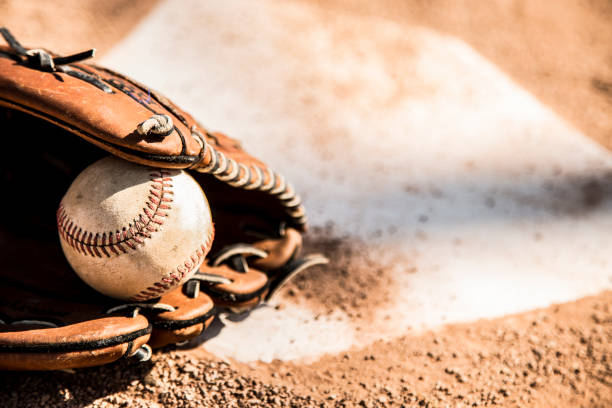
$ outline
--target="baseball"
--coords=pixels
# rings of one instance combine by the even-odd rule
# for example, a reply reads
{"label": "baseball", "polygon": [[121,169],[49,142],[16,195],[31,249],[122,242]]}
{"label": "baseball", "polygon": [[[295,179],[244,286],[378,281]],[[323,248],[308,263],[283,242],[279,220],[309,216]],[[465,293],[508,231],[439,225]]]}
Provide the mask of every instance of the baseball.
{"label": "baseball", "polygon": [[62,199],[57,212],[57,223],[61,246],[69,263],[82,280],[98,291],[110,297],[133,301],[142,301],[160,296],[187,280],[195,273],[204,260],[212,243],[214,232],[209,205],[200,185],[188,174],[181,170],[152,168],[136,164],[114,157],[107,157],[89,166],[75,179]]}

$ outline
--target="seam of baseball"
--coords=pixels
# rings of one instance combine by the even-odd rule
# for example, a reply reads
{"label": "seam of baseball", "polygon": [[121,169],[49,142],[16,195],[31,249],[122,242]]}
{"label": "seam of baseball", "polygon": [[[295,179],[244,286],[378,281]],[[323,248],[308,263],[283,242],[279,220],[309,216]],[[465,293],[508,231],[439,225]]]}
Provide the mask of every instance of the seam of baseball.
{"label": "seam of baseball", "polygon": [[142,301],[158,297],[162,295],[180,284],[184,277],[188,275],[201,265],[210,249],[214,238],[214,228],[212,228],[205,242],[200,245],[187,259],[155,283],[140,292],[136,295],[129,298],[130,301]]}
{"label": "seam of baseball", "polygon": [[151,169],[150,177],[151,185],[148,197],[141,213],[137,215],[133,222],[128,225],[114,231],[100,233],[85,230],[69,217],[61,202],[57,212],[57,224],[60,235],[67,244],[81,254],[96,257],[109,257],[137,249],[138,245],[143,245],[146,239],[151,237],[152,233],[157,232],[160,226],[164,224],[165,218],[171,208],[170,204],[173,200],[173,194],[170,173],[164,169]]}

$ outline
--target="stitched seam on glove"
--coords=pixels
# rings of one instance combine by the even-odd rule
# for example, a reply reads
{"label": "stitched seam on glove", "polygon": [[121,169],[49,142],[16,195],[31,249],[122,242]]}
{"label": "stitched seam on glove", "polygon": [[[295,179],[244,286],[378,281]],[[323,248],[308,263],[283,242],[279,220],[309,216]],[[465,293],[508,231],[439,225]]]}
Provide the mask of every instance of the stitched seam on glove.
{"label": "stitched seam on glove", "polygon": [[203,323],[213,316],[217,313],[217,309],[214,306],[212,309],[203,315],[197,317],[192,319],[186,320],[163,320],[155,321],[152,323],[154,327],[167,330],[177,330],[192,326],[196,324]]}
{"label": "stitched seam on glove", "polygon": [[[46,353],[70,351],[82,351],[99,349],[106,347],[110,347],[126,343],[151,333],[153,325],[149,324],[146,328],[140,329],[133,332],[102,339],[60,343],[55,343],[19,344],[0,345],[0,354],[5,352],[12,353],[22,352],[31,353]],[[49,329],[53,331],[58,329]]]}
{"label": "stitched seam on glove", "polygon": [[262,296],[269,288],[270,280],[264,286],[250,293],[234,293],[223,290],[216,289],[214,286],[208,287],[202,287],[201,291],[202,290],[210,296],[219,300],[230,302],[242,302],[249,301],[256,298]]}

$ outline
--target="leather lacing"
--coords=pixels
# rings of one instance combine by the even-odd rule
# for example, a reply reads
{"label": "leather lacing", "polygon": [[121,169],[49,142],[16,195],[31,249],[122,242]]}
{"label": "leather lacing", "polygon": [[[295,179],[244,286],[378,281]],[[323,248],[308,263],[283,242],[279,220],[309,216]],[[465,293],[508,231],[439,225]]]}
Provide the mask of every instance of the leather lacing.
{"label": "leather lacing", "polygon": [[[306,222],[306,217],[300,200],[293,188],[281,175],[267,168],[239,163],[213,147],[198,130],[195,125],[190,128],[192,135],[201,146],[200,156],[203,160],[208,152],[209,160],[207,165],[194,169],[199,172],[211,174],[218,179],[234,187],[265,192],[277,196],[295,223],[303,226]],[[0,33],[8,44],[20,58],[21,63],[32,68],[47,72],[61,72],[87,82],[107,93],[114,93],[113,89],[99,77],[81,68],[67,65],[91,58],[96,54],[94,49],[63,57],[55,55],[44,49],[25,49],[6,28],[0,28]],[[267,252],[248,244],[235,244],[222,249],[210,259],[213,267],[225,264],[240,273],[249,273],[248,258],[264,258],[268,256]],[[264,300],[269,300],[290,277],[312,266],[329,263],[326,258],[318,254],[291,260],[278,270],[271,271],[272,277],[261,291],[268,290]],[[198,298],[201,282],[209,286],[234,283],[231,279],[212,273],[197,272],[185,285],[183,293],[192,298]],[[132,317],[136,317],[143,309],[153,313],[172,312],[176,310],[173,306],[162,303],[126,303],[110,308],[104,312],[108,314],[127,311]],[[171,118],[166,115],[155,115],[139,125],[137,132],[162,136],[167,135],[173,126]],[[163,98],[152,92],[152,96],[187,126],[187,122],[174,107]],[[55,323],[46,321],[25,319],[9,323],[13,325],[33,324],[51,328],[59,327]],[[140,361],[147,361],[151,356],[151,347],[144,345],[131,355]],[[213,134],[206,134],[213,142],[217,139]],[[9,324],[1,320],[0,324]]]}
{"label": "leather lacing", "polygon": [[8,29],[1,27],[0,33],[4,38],[7,43],[17,55],[21,57],[21,62],[25,65],[32,68],[47,72],[61,72],[87,82],[107,93],[114,93],[111,87],[105,83],[99,78],[86,72],[80,70],[76,70],[68,65],[94,57],[95,53],[95,48],[78,53],[63,57],[57,56],[46,50],[42,49],[27,49],[18,42]]}
{"label": "leather lacing", "polygon": [[174,312],[176,309],[172,306],[167,304],[161,303],[127,303],[114,306],[106,310],[104,314],[109,314],[121,312],[128,310],[131,317],[135,318],[139,314],[141,310],[145,310],[156,313],[169,312]]}
{"label": "leather lacing", "polygon": [[[186,119],[166,98],[154,91],[150,90],[150,96],[154,99],[186,126],[190,128],[191,136],[201,145],[200,160],[193,166],[196,171],[210,174],[231,186],[248,190],[256,190],[268,193],[277,197],[288,215],[296,225],[304,226],[307,221],[304,209],[301,204],[301,200],[291,185],[279,174],[267,167],[262,168],[254,164],[247,165],[240,163],[214,148],[199,131],[196,125],[190,126]],[[9,45],[20,58],[21,63],[32,68],[47,72],[61,72],[85,81],[107,93],[114,93],[113,88],[100,77],[76,65],[71,66],[67,65],[94,57],[95,49],[89,50],[64,57],[56,56],[45,49],[25,49],[6,28],[0,28],[0,33]],[[139,124],[137,128],[137,133],[163,137],[169,135],[174,128],[172,120],[168,115],[154,114],[148,119]],[[118,73],[107,70],[117,76],[133,83],[133,81]],[[218,139],[214,135],[207,132],[207,137],[214,141]],[[201,166],[202,161],[207,158],[206,165]]]}
{"label": "leather lacing", "polygon": [[[267,284],[255,293],[246,295],[250,298],[267,292],[262,300],[267,301],[292,277],[313,266],[326,264],[330,261],[321,254],[313,254],[302,257],[290,259],[279,269],[268,272],[269,276]],[[222,265],[226,265],[236,272],[245,274],[249,272],[249,265],[248,260],[253,258],[264,259],[269,255],[267,252],[252,245],[241,243],[226,246],[210,257],[209,265],[214,268]],[[201,283],[211,287],[221,284],[232,284],[234,280],[212,272],[203,272],[197,271],[185,285],[186,293],[199,294]],[[227,300],[234,301],[240,301],[239,296],[226,292]],[[282,224],[279,228],[279,235],[284,236],[284,227]]]}
{"label": "leather lacing", "polygon": [[[307,221],[306,215],[299,196],[295,192],[293,186],[281,175],[267,167],[263,169],[253,164],[248,166],[227,156],[213,147],[198,131],[194,124],[191,129],[192,136],[198,141],[202,148],[201,157],[210,156],[207,165],[193,168],[198,172],[211,174],[216,178],[233,187],[264,192],[277,197],[287,213],[296,225],[305,225]],[[212,135],[207,133],[208,138],[213,141],[217,139]]]}

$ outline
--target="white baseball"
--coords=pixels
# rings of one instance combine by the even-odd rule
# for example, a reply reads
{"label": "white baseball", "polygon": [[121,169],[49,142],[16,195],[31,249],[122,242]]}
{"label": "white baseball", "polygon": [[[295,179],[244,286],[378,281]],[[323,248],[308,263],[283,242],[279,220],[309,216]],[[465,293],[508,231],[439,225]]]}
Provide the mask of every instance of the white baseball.
{"label": "white baseball", "polygon": [[98,291],[108,296],[133,301],[141,301],[160,296],[187,280],[194,274],[202,263],[212,244],[214,232],[209,205],[200,185],[188,174],[181,170],[151,168],[113,157],[107,157],[86,168],[73,182],[62,200],[57,213],[57,222],[61,245],[67,260],[82,280]]}

